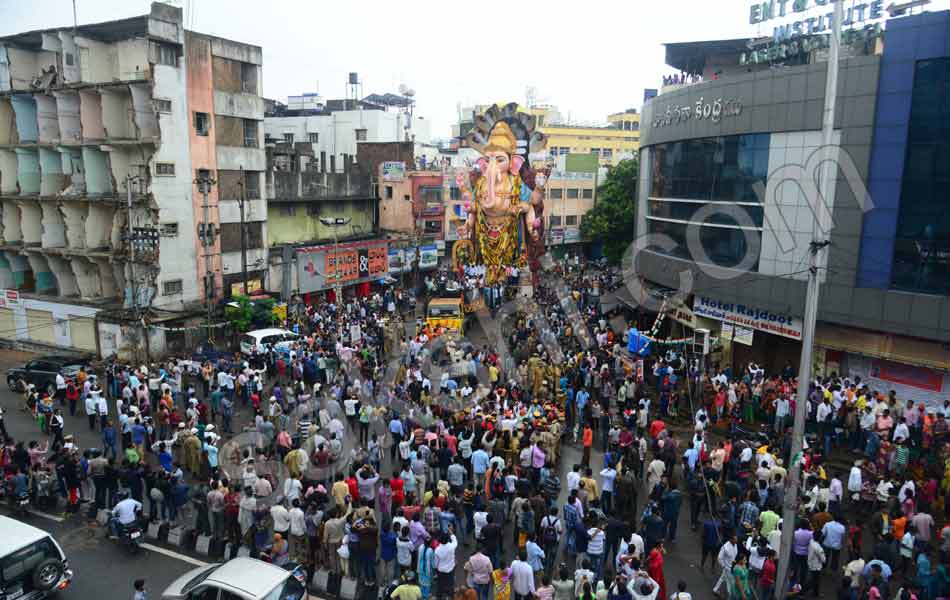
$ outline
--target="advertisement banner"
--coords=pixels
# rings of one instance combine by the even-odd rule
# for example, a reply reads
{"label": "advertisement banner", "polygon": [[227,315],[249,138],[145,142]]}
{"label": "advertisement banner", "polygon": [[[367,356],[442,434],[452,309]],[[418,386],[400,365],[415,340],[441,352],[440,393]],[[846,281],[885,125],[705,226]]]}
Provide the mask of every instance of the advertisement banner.
{"label": "advertisement banner", "polygon": [[721,326],[721,339],[731,341],[749,346],[753,345],[754,330],[740,326],[735,326],[731,323],[723,322]]}
{"label": "advertisement banner", "polygon": [[20,296],[18,290],[0,289],[0,307],[14,309],[20,307]]}
{"label": "advertisement banner", "polygon": [[434,269],[438,263],[438,249],[434,244],[420,247],[420,262],[419,266],[420,270]]}
{"label": "advertisement banner", "polygon": [[574,227],[570,227],[563,230],[563,243],[568,244],[573,243],[577,243],[581,241],[581,234],[579,228]]}
{"label": "advertisement banner", "polygon": [[735,303],[721,302],[715,299],[698,295],[694,295],[693,311],[696,315],[710,318],[720,321],[727,322],[793,339],[800,340],[802,335],[802,319],[787,314],[777,313],[749,305]]}
{"label": "advertisement banner", "polygon": [[899,384],[937,393],[942,392],[944,375],[928,368],[902,364],[884,360],[874,359],[871,364],[870,376],[879,380],[895,384]]}
{"label": "advertisement banner", "polygon": [[345,286],[379,279],[389,274],[389,249],[386,241],[372,240],[373,241],[340,243],[338,247],[332,244],[297,248],[297,267],[300,293],[305,293],[331,289],[338,283]]}
{"label": "advertisement banner", "polygon": [[[247,295],[251,295],[262,290],[263,288],[261,279],[252,279],[247,281]],[[234,297],[244,295],[244,289],[243,282],[231,283],[231,296]]]}
{"label": "advertisement banner", "polygon": [[388,252],[389,268],[389,274],[398,274],[406,270],[405,257],[403,249],[390,248]]}
{"label": "advertisement banner", "polygon": [[383,180],[389,182],[404,182],[406,169],[405,162],[399,161],[385,161],[382,165]]}

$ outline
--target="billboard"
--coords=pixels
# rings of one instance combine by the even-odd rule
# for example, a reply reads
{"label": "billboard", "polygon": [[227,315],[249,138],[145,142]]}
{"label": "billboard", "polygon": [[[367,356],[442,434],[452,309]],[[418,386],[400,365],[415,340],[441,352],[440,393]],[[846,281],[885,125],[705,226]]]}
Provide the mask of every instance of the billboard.
{"label": "billboard", "polygon": [[363,242],[357,242],[297,248],[297,259],[299,293],[304,293],[331,289],[338,283],[344,286],[375,280],[389,274],[389,249],[386,241],[374,240]]}
{"label": "billboard", "polygon": [[388,249],[389,273],[392,274],[398,274],[406,270],[405,254],[403,249],[393,248]]}
{"label": "billboard", "polygon": [[597,171],[599,167],[599,160],[598,156],[593,154],[570,153],[566,155],[565,164],[565,171],[572,172],[576,172],[593,173]]}
{"label": "billboard", "polygon": [[802,338],[802,318],[782,313],[776,313],[750,305],[723,302],[696,294],[694,298],[693,309],[695,315],[710,318],[728,323],[733,323],[741,326],[798,340]]}
{"label": "billboard", "polygon": [[406,168],[404,161],[387,161],[382,163],[382,176],[384,181],[393,182],[400,182],[404,181]]}
{"label": "billboard", "polygon": [[433,244],[419,247],[420,253],[420,262],[419,266],[420,270],[425,270],[435,268],[438,263],[438,251],[436,246]]}

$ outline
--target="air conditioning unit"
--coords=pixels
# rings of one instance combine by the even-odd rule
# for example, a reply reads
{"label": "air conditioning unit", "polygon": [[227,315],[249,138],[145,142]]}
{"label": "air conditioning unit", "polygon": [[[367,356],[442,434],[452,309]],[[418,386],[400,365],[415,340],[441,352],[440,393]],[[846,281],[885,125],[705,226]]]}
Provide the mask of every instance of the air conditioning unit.
{"label": "air conditioning unit", "polygon": [[710,331],[707,329],[694,329],[693,349],[693,353],[696,354],[708,355],[710,351]]}

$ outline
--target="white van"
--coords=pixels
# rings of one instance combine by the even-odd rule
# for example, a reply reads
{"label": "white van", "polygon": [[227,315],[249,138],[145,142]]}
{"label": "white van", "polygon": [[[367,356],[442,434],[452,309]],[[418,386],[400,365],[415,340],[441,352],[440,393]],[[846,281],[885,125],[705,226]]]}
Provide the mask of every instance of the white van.
{"label": "white van", "polygon": [[71,582],[73,573],[59,544],[45,531],[11,518],[0,516],[0,596],[6,600],[40,600],[67,588]]}
{"label": "white van", "polygon": [[261,353],[267,348],[274,348],[279,350],[288,346],[300,337],[294,332],[278,328],[267,328],[248,332],[242,336],[240,344],[241,352],[247,355],[249,355],[255,352]]}

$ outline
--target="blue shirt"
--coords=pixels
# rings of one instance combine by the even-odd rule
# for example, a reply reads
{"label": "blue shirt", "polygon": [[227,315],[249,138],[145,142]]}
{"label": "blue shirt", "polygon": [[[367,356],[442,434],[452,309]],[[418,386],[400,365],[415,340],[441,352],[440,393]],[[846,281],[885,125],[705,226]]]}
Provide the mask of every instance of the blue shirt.
{"label": "blue shirt", "polygon": [[688,465],[690,470],[694,470],[699,457],[699,452],[694,448],[688,448],[684,454],[684,458],[686,458]]}
{"label": "blue shirt", "polygon": [[133,443],[138,444],[144,443],[146,432],[146,428],[140,424],[135,425],[131,426],[131,435]]}
{"label": "blue shirt", "polygon": [[582,411],[586,405],[589,399],[589,392],[582,389],[576,393],[576,403],[578,410]]}
{"label": "blue shirt", "polygon": [[404,432],[402,424],[398,419],[392,419],[389,424],[389,431],[394,434],[398,434],[398,435],[402,436]]}
{"label": "blue shirt", "polygon": [[846,530],[842,523],[835,521],[829,521],[822,527],[822,533],[824,537],[823,541],[823,545],[827,548],[839,550],[841,549]]}
{"label": "blue shirt", "polygon": [[167,472],[171,472],[173,465],[173,458],[171,454],[166,451],[161,451],[158,456],[159,461],[163,469]]}
{"label": "blue shirt", "polygon": [[380,533],[380,559],[384,561],[390,561],[395,559],[397,550],[396,542],[397,538],[394,532],[390,531]]}
{"label": "blue shirt", "polygon": [[208,458],[209,466],[213,468],[218,468],[218,448],[212,444],[204,443],[204,450],[207,454]]}
{"label": "blue shirt", "polygon": [[527,560],[534,572],[541,571],[544,569],[543,560],[545,556],[544,552],[540,547],[540,546],[533,541],[526,542]]}
{"label": "blue shirt", "polygon": [[488,465],[490,459],[486,451],[480,448],[473,453],[471,458],[472,464],[473,472],[483,474],[487,471]]}

